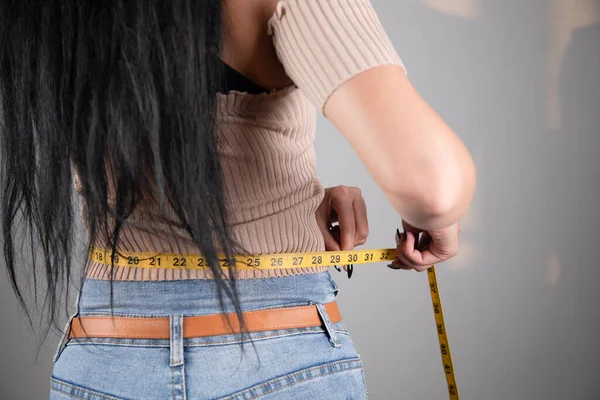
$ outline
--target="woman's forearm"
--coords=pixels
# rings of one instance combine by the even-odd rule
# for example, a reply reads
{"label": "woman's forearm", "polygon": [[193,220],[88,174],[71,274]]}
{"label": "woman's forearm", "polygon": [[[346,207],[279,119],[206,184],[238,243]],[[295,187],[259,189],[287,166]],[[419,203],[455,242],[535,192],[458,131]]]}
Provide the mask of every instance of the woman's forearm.
{"label": "woman's forearm", "polygon": [[476,174],[473,161],[467,149],[460,139],[422,98],[409,82],[402,68],[395,66],[380,66],[366,71],[347,81],[331,95],[325,106],[325,114],[347,139],[355,150],[366,167],[398,213],[410,224],[425,230],[444,228],[457,221],[467,210],[475,190]]}

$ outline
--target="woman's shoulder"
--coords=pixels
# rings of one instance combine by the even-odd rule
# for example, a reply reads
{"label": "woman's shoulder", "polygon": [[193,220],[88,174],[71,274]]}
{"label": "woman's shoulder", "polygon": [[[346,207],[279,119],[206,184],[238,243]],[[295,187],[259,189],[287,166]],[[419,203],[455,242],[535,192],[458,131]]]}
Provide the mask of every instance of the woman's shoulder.
{"label": "woman's shoulder", "polygon": [[223,12],[225,29],[223,35],[221,57],[226,64],[243,76],[257,85],[268,90],[284,88],[292,82],[279,59],[274,48],[272,39],[268,32],[268,23],[276,9],[279,0],[223,0]]}

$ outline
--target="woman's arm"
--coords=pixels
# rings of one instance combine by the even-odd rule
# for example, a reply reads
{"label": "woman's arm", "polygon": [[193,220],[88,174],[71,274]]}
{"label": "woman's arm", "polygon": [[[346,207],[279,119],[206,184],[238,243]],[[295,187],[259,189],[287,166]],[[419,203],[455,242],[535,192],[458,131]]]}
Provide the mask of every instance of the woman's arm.
{"label": "woman's arm", "polygon": [[344,135],[399,214],[411,225],[426,230],[445,228],[457,222],[469,206],[475,187],[475,167],[467,150],[461,141],[419,95],[407,79],[402,62],[380,23],[369,0],[264,0],[274,13],[267,23],[277,55],[287,74],[313,103]]}
{"label": "woman's arm", "polygon": [[444,228],[457,221],[467,210],[475,190],[476,174],[473,161],[462,141],[429,106],[410,84],[402,67],[391,65],[372,68],[353,77],[334,91],[325,104],[324,111],[327,116],[351,144],[368,170],[400,215],[410,224],[425,230]]}

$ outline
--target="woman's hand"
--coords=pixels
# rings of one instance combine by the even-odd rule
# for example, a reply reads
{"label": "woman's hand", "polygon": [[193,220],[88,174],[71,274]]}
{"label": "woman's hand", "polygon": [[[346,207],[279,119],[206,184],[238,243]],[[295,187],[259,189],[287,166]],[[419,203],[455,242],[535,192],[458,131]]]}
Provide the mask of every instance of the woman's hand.
{"label": "woman's hand", "polygon": [[[318,225],[325,239],[325,247],[327,251],[352,250],[355,246],[365,244],[369,231],[365,201],[359,188],[355,187],[339,186],[330,188],[326,188],[324,198],[316,212],[316,217]],[[333,227],[332,223],[339,222],[339,228]]]}
{"label": "woman's hand", "polygon": [[446,228],[437,230],[425,231],[403,222],[404,233],[396,232],[397,252],[396,251],[397,259],[392,262],[389,267],[395,269],[415,270],[421,272],[426,270],[434,264],[445,261],[455,256],[458,252],[460,225],[459,221]]}

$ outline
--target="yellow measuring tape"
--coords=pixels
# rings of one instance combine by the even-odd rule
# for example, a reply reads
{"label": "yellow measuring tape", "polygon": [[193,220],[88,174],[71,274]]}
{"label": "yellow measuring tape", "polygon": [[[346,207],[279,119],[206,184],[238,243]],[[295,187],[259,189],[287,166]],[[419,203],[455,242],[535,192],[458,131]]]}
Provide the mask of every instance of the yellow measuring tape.
{"label": "yellow measuring tape", "polygon": [[434,314],[440,347],[440,351],[446,379],[450,399],[459,399],[458,389],[456,382],[449,344],[446,333],[446,329],[443,314],[441,301],[438,288],[435,270],[435,266],[431,266],[427,271]]}
{"label": "yellow measuring tape", "polygon": [[[362,264],[395,260],[395,249],[380,249],[376,250],[361,250],[325,252],[286,253],[251,256],[236,256],[236,269],[245,270],[293,269],[307,267],[328,266],[352,264]],[[156,254],[146,253],[124,252],[119,251],[113,258],[115,266],[146,268],[210,270],[205,258],[197,254],[176,254],[164,253]],[[93,249],[91,253],[91,260],[111,266],[111,250]],[[220,260],[221,267],[228,267],[226,260]]]}
{"label": "yellow measuring tape", "polygon": [[[236,256],[236,266],[237,270],[272,269],[291,269],[307,267],[365,264],[386,261],[391,261],[395,259],[396,249],[358,250],[317,252],[289,253],[243,256]],[[148,268],[208,270],[209,268],[205,258],[196,254],[118,252],[113,255],[111,250],[93,248],[90,253],[90,260],[101,264],[125,267]],[[450,400],[458,400],[459,396],[448,342],[434,266],[428,269],[429,283],[441,355],[449,393]],[[226,260],[221,260],[220,265],[224,268],[228,267]]]}

